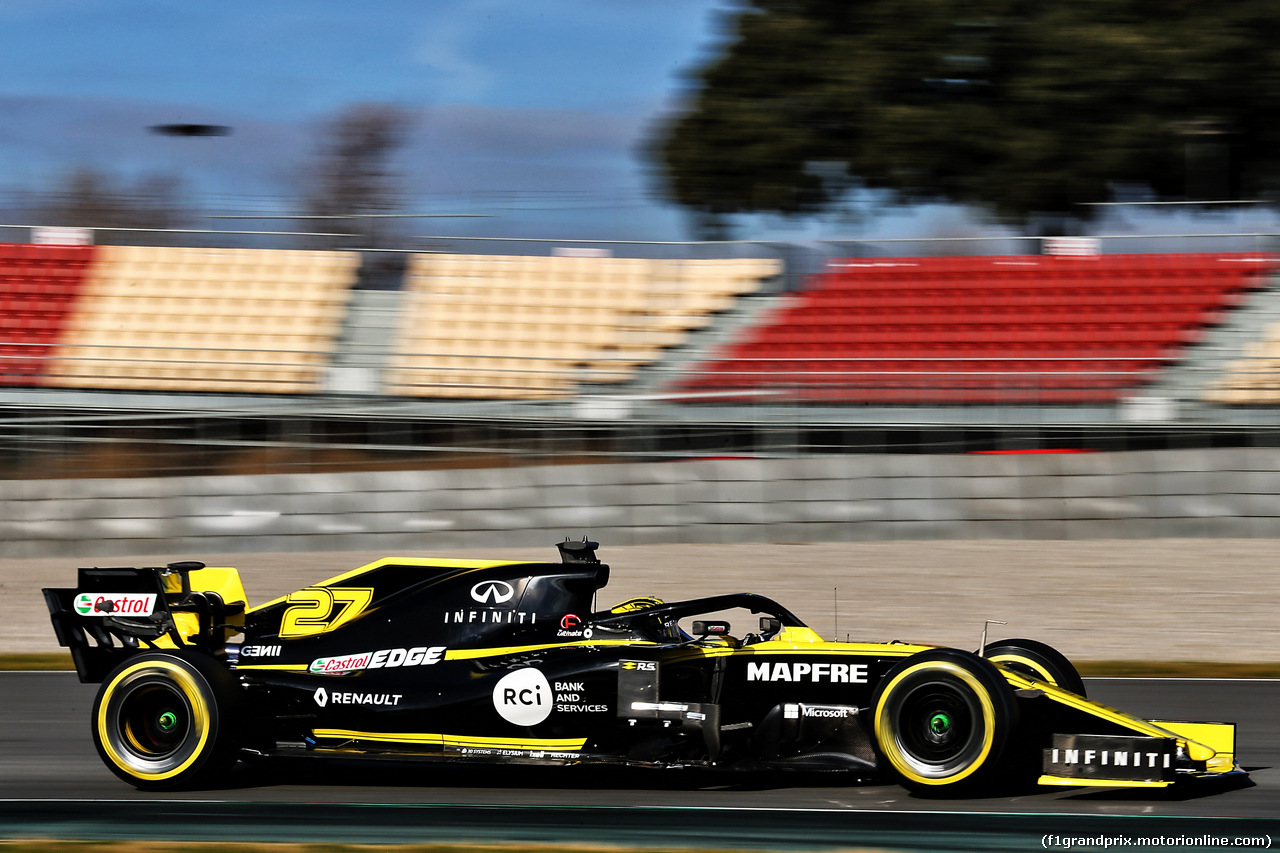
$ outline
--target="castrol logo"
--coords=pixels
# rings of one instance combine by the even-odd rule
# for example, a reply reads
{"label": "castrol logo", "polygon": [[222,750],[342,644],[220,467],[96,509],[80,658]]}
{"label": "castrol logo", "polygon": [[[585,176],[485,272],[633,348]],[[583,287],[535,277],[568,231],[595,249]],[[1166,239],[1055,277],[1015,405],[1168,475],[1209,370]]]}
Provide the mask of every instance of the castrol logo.
{"label": "castrol logo", "polygon": [[157,594],[111,593],[79,593],[74,600],[74,610],[82,616],[116,616],[137,617],[153,615]]}
{"label": "castrol logo", "polygon": [[316,659],[309,665],[309,672],[316,674],[340,674],[368,669],[390,668],[434,665],[443,659],[447,647],[416,647],[408,649],[402,648]]}

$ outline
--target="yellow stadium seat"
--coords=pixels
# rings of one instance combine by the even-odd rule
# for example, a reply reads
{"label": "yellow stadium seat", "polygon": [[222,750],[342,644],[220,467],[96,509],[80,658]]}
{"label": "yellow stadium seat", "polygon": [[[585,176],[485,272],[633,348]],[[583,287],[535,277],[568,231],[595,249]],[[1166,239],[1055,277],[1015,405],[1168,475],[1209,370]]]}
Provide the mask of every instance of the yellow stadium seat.
{"label": "yellow stadium seat", "polygon": [[[212,381],[221,390],[260,391],[263,387],[308,391],[319,381],[318,361],[333,350],[358,262],[356,253],[287,253],[271,250],[192,249],[143,247],[102,247],[64,330],[64,346],[58,350],[51,371],[64,387],[154,387],[169,390],[208,390]],[[117,341],[122,337],[136,341],[175,344],[180,346],[124,354],[115,347],[92,347],[96,343]],[[248,367],[228,374],[232,356]],[[251,367],[253,382],[244,379]]]}

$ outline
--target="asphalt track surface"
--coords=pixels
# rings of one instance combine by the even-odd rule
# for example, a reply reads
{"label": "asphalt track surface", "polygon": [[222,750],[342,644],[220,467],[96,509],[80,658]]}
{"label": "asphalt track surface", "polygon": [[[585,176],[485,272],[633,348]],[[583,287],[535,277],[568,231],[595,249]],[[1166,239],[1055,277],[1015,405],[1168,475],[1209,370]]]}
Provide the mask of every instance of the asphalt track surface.
{"label": "asphalt track surface", "polygon": [[[1064,788],[962,801],[916,798],[894,785],[851,785],[838,777],[779,774],[740,776],[699,772],[566,768],[463,767],[422,764],[368,767],[300,760],[268,772],[243,767],[229,786],[218,790],[142,793],[116,779],[100,762],[89,735],[89,712],[97,685],[81,685],[71,673],[0,673],[0,837],[216,839],[375,842],[464,840],[599,843],[723,848],[820,849],[863,846],[886,850],[1054,849],[1053,835],[1127,840],[1162,835],[1189,839],[1266,836],[1261,847],[1280,842],[1280,680],[1088,679],[1091,698],[1148,718],[1236,721],[1238,760],[1252,777],[1246,783],[1166,793]],[[1177,844],[1146,849],[1221,849],[1215,845]]]}

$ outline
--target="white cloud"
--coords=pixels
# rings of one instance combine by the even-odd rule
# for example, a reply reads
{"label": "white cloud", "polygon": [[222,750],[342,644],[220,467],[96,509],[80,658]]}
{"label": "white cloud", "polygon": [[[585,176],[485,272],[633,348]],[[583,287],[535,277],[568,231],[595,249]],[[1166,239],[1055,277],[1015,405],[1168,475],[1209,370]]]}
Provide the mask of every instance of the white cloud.
{"label": "white cloud", "polygon": [[469,49],[478,32],[496,16],[503,16],[505,7],[511,5],[507,0],[471,0],[448,4],[448,9],[426,26],[412,58],[426,69],[435,80],[438,90],[436,96],[439,101],[463,101],[480,99],[492,90],[499,77],[497,70],[471,57]]}

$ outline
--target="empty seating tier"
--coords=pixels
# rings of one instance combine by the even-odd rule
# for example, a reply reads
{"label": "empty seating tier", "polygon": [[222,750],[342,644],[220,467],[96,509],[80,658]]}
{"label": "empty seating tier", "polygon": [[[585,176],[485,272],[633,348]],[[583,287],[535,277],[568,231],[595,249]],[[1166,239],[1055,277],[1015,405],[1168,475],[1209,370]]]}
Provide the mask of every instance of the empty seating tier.
{"label": "empty seating tier", "polygon": [[656,360],[664,348],[683,342],[691,331],[707,325],[714,313],[729,307],[737,296],[759,289],[762,279],[779,272],[779,264],[766,260],[652,260],[621,258],[425,254],[412,257],[406,276],[405,308],[387,376],[387,390],[394,394],[420,397],[519,398],[531,399],[566,396],[582,383],[615,383],[630,380],[638,366]]}
{"label": "empty seating tier", "polygon": [[47,383],[59,387],[249,393],[299,393],[320,391],[360,260],[357,253],[237,249],[203,249],[101,246],[63,335]]}
{"label": "empty seating tier", "polygon": [[94,255],[93,247],[16,244],[0,244],[0,384],[10,386],[41,384],[49,369],[49,358],[67,323]]}
{"label": "empty seating tier", "polygon": [[[1246,343],[1240,357],[1228,363],[1220,378],[1206,387],[1205,398],[1207,402],[1231,405],[1280,405],[1280,322],[1271,322],[1264,328],[1260,339]],[[1276,297],[1274,292],[1267,297]]]}
{"label": "empty seating tier", "polygon": [[1160,367],[1176,359],[1251,288],[1259,286],[1275,266],[1272,257],[1253,253],[1155,255],[856,259],[832,262],[767,323],[749,329],[678,387],[713,400],[753,396],[852,403],[1109,403],[1147,382]]}

